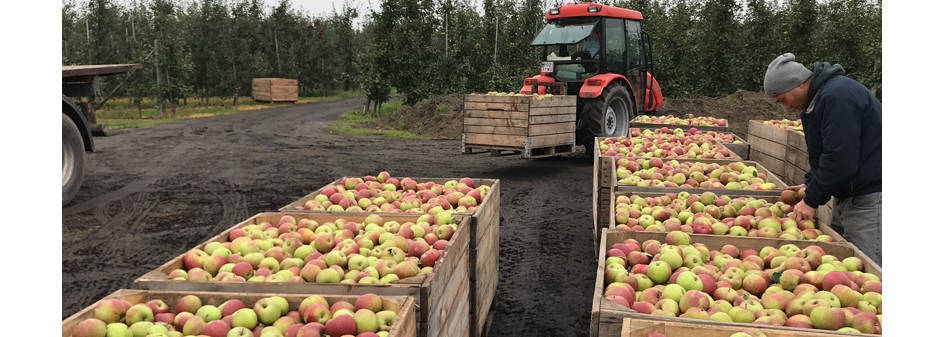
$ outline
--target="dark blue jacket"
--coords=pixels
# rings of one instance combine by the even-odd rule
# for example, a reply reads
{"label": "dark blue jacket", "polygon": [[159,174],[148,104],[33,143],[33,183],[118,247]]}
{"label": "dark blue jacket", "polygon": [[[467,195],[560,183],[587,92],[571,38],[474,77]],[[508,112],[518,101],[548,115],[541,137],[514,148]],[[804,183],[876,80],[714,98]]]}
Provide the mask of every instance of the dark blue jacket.
{"label": "dark blue jacket", "polygon": [[858,82],[845,76],[842,67],[818,62],[814,67],[809,90],[809,109],[800,113],[809,155],[810,170],[806,175],[806,192],[805,203],[815,208],[828,202],[832,196],[843,198],[868,194],[881,191],[882,160],[881,141],[881,103],[867,88]]}

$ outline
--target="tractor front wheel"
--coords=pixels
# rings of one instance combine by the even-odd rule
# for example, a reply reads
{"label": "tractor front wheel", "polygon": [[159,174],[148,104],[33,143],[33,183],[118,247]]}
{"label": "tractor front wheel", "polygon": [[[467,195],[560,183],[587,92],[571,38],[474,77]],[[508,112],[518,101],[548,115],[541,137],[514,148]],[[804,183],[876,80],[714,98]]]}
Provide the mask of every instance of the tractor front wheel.
{"label": "tractor front wheel", "polygon": [[592,156],[594,137],[614,137],[627,136],[629,132],[629,122],[635,115],[635,108],[629,92],[624,85],[614,82],[607,86],[596,99],[585,100],[582,105],[582,112],[578,122],[578,140],[585,148],[585,153]]}

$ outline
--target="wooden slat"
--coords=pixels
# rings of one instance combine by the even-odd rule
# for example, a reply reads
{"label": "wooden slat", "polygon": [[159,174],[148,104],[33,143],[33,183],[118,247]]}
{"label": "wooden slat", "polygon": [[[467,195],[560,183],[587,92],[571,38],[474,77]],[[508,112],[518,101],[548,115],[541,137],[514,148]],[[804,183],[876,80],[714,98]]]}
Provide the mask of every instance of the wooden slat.
{"label": "wooden slat", "polygon": [[530,105],[532,108],[553,107],[572,107],[577,105],[577,95],[556,95],[549,97],[544,97],[540,99],[533,99]]}
{"label": "wooden slat", "polygon": [[[750,328],[721,325],[714,322],[710,323],[689,323],[669,321],[662,321],[644,318],[630,317],[623,319],[620,337],[647,337],[653,334],[662,334],[669,337],[691,336],[697,330],[700,337],[729,337],[737,332],[756,331],[761,333],[768,337],[827,337],[846,336],[851,334],[811,329],[804,329],[804,331],[769,329],[760,324]],[[852,334],[852,336],[863,335],[864,334]]]}
{"label": "wooden slat", "polygon": [[468,125],[464,125],[464,132],[468,134],[476,133],[483,134],[505,135],[526,136],[530,130],[527,128],[516,127],[494,126]]}
{"label": "wooden slat", "polygon": [[576,106],[565,106],[563,107],[532,107],[529,112],[529,116],[538,116],[555,115],[572,114],[576,114]]}
{"label": "wooden slat", "polygon": [[807,152],[788,146],[786,148],[784,159],[786,162],[791,164],[803,170],[809,170],[809,157]]}
{"label": "wooden slat", "polygon": [[490,145],[520,148],[525,146],[525,136],[500,135],[490,134],[486,134],[466,133],[466,145]]}
{"label": "wooden slat", "polygon": [[532,96],[507,96],[487,95],[473,94],[469,94],[464,97],[464,102],[481,103],[501,103],[524,104],[529,104],[532,99]]}
{"label": "wooden slat", "polygon": [[765,139],[749,135],[749,141],[753,146],[753,150],[757,153],[759,152],[775,158],[785,158],[786,149],[787,145],[770,141]]}
{"label": "wooden slat", "polygon": [[531,142],[530,147],[533,148],[545,147],[561,145],[566,144],[574,144],[574,138],[575,136],[572,132],[567,134],[562,134],[546,135],[536,136],[530,137]]}
{"label": "wooden slat", "polygon": [[475,292],[470,296],[474,303],[475,316],[477,331],[481,331],[485,324],[486,320],[497,290],[499,257],[499,225],[489,226],[488,232],[483,238],[480,244],[470,256],[476,256],[476,265],[475,272],[476,276],[473,288]]}
{"label": "wooden slat", "polygon": [[[465,311],[457,312],[456,303],[468,305],[469,298],[469,261],[469,244],[471,227],[469,223],[470,219],[466,217],[463,224],[457,230],[447,246],[441,259],[442,265],[438,265],[424,283],[421,298],[421,312],[428,325],[426,336],[441,336],[445,328],[459,323],[464,317],[468,317],[468,306]],[[468,325],[461,330],[468,331]]]}
{"label": "wooden slat", "polygon": [[529,124],[528,120],[519,119],[497,118],[475,118],[469,117],[463,119],[464,126],[476,125],[483,126],[493,126],[512,127],[527,128]]}
{"label": "wooden slat", "polygon": [[572,113],[570,114],[553,115],[533,116],[529,117],[528,124],[546,124],[553,123],[572,122],[572,123],[576,121],[576,114]]}
{"label": "wooden slat", "polygon": [[748,134],[750,143],[752,136],[760,138],[779,144],[787,144],[787,136],[788,130],[763,124],[762,121],[754,120],[749,120],[749,129]]}
{"label": "wooden slat", "polygon": [[601,326],[601,305],[604,300],[609,301],[604,298],[604,273],[607,248],[606,236],[607,230],[603,228],[600,232],[601,241],[599,239],[598,248],[597,271],[596,273],[594,289],[592,300],[591,321],[590,337],[600,337],[600,330],[608,325]]}
{"label": "wooden slat", "polygon": [[504,103],[491,103],[469,102],[464,102],[464,110],[487,110],[510,111],[519,111],[526,112],[530,109],[528,104]]}
{"label": "wooden slat", "polygon": [[529,136],[549,135],[560,134],[573,134],[575,131],[575,123],[557,123],[555,124],[543,124],[533,125],[529,126],[528,131]]}
{"label": "wooden slat", "polygon": [[[223,292],[187,292],[136,290],[130,289],[120,289],[101,299],[124,299],[133,304],[145,303],[153,299],[158,299],[168,303],[174,303],[180,298],[186,295],[195,295],[199,297],[203,305],[219,305],[228,300],[233,299],[240,299],[251,308],[253,304],[260,299],[272,296],[280,296],[286,299],[289,303],[290,310],[296,310],[303,300],[313,294],[323,295],[330,305],[340,301],[345,301],[353,304],[358,296],[343,296],[319,293],[301,294],[262,293],[250,294]],[[397,319],[389,332],[389,336],[413,337],[417,336],[416,321],[415,299],[411,296],[381,296],[383,304],[383,310],[390,310],[398,313]],[[62,337],[69,337],[76,326],[85,319],[94,317],[94,309],[97,303],[85,308],[65,319],[62,324]]]}
{"label": "wooden slat", "polygon": [[788,130],[786,140],[786,145],[802,151],[807,153],[807,145],[805,137],[802,133],[797,132]]}
{"label": "wooden slat", "polygon": [[524,111],[500,111],[476,109],[464,109],[464,118],[484,118],[505,119],[509,119],[528,120],[528,113]]}
{"label": "wooden slat", "polygon": [[785,171],[784,165],[785,165],[783,160],[772,157],[769,155],[759,151],[753,151],[751,155],[752,157],[752,161],[758,162],[766,168],[773,173],[778,176],[783,176]]}

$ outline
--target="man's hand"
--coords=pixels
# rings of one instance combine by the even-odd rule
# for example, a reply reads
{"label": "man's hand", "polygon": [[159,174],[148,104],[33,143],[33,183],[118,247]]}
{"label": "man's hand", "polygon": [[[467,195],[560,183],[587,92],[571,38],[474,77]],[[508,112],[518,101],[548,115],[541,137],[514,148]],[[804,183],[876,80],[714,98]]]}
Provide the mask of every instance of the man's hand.
{"label": "man's hand", "polygon": [[813,220],[814,216],[815,209],[809,206],[802,200],[794,206],[793,211],[793,216],[796,221],[807,220]]}

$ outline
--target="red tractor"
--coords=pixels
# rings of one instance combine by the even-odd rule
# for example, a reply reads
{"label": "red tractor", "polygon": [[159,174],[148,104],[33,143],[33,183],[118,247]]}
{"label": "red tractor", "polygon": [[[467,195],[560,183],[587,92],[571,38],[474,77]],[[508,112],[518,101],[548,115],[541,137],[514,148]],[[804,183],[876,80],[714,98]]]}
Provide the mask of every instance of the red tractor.
{"label": "red tractor", "polygon": [[643,31],[643,16],[639,11],[587,2],[565,5],[550,9],[545,16],[547,23],[530,45],[543,47],[540,74],[525,79],[520,94],[552,94],[565,95],[577,93],[576,143],[584,145],[586,153],[591,153],[595,137],[628,136],[630,121],[639,114],[649,114],[661,108],[663,101],[660,86],[652,75],[653,65],[649,36]]}

